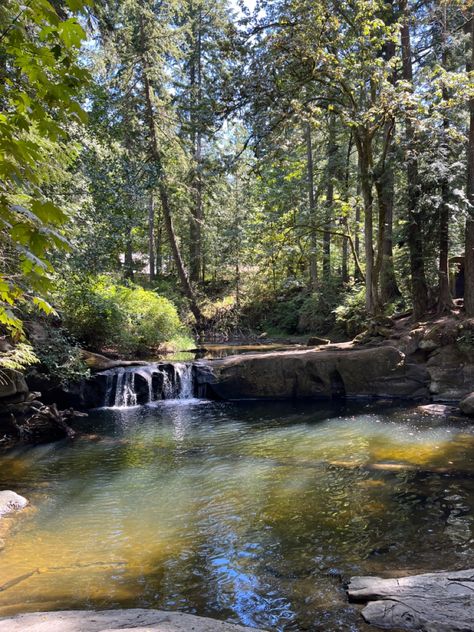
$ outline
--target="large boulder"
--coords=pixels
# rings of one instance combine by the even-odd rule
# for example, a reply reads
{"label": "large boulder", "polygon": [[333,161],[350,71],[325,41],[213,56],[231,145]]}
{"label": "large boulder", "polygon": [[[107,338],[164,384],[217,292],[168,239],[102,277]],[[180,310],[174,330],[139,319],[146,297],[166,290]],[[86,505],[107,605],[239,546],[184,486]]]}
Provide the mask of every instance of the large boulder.
{"label": "large boulder", "polygon": [[390,397],[420,399],[427,398],[429,377],[423,366],[405,363],[405,355],[395,348],[389,346],[359,349],[346,345],[336,345],[318,349],[234,356],[219,360],[198,363],[196,373],[199,395],[223,399],[260,399],[317,398],[326,399],[338,397]]}
{"label": "large boulder", "polygon": [[7,514],[22,510],[29,504],[27,499],[12,491],[8,490],[3,490],[5,491],[0,491],[0,517],[1,517]]}

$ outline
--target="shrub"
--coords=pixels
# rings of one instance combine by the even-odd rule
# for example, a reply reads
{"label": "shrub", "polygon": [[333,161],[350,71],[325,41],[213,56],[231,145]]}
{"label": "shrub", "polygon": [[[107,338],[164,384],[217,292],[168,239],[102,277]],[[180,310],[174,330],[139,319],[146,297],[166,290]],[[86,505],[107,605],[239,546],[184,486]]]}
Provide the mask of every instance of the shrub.
{"label": "shrub", "polygon": [[116,347],[120,350],[131,353],[143,352],[170,340],[184,332],[175,306],[167,299],[158,295],[153,291],[134,285],[127,286],[115,284],[106,277],[78,279],[63,287],[57,295],[64,324],[77,340],[89,348],[100,349],[109,346]]}
{"label": "shrub", "polygon": [[345,294],[342,304],[334,310],[337,324],[342,327],[347,335],[352,338],[366,329],[368,317],[366,308],[365,297],[365,285],[355,285],[350,291]]}
{"label": "shrub", "polygon": [[182,328],[176,308],[169,300],[156,294],[152,291],[137,286],[127,287],[113,285],[105,289],[104,295],[121,309],[124,322],[124,327],[121,332],[120,339],[121,345],[133,351],[145,350],[159,345],[173,338]]}
{"label": "shrub", "polygon": [[118,342],[124,326],[124,314],[114,300],[105,295],[105,284],[100,280],[89,278],[73,278],[61,283],[58,289],[58,302],[64,326],[80,343],[90,348],[98,348]]}

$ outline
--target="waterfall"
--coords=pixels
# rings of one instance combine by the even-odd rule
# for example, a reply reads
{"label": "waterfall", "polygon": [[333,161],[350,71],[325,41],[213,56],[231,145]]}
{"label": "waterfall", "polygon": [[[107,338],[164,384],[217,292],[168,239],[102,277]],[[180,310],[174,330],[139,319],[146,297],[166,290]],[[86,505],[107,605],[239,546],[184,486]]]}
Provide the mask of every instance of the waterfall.
{"label": "waterfall", "polygon": [[112,369],[97,375],[103,394],[103,407],[118,408],[125,408],[148,404],[155,401],[179,399],[184,400],[194,398],[193,364],[177,363],[177,364],[169,363],[165,364],[152,364],[144,366]]}
{"label": "waterfall", "polygon": [[179,384],[178,399],[189,399],[193,398],[193,393],[194,389],[193,380],[192,365],[188,364],[174,364],[175,368],[178,379]]}

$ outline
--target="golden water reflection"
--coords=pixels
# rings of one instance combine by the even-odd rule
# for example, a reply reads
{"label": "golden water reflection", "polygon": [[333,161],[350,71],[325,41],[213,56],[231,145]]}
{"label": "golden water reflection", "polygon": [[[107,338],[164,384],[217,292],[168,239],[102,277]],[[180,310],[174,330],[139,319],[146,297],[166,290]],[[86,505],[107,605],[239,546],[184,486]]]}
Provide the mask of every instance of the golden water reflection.
{"label": "golden water reflection", "polygon": [[423,416],[410,409],[357,405],[335,407],[319,404],[239,404],[164,402],[159,405],[126,411],[98,411],[82,424],[102,437],[94,442],[84,438],[73,443],[43,446],[3,456],[0,460],[0,488],[12,488],[30,498],[35,508],[19,520],[0,555],[0,614],[66,608],[158,607],[198,613],[274,630],[365,630],[356,609],[346,603],[341,581],[354,574],[378,574],[393,570],[412,572],[442,568],[465,568],[473,565],[474,431],[468,422]]}

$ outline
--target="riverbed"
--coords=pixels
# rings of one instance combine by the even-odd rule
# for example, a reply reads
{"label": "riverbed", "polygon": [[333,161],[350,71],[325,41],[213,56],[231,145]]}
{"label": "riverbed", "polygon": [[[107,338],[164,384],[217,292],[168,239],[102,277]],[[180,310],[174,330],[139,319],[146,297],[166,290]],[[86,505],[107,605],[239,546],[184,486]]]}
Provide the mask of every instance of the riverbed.
{"label": "riverbed", "polygon": [[353,575],[469,568],[474,566],[474,426],[468,421],[421,414],[413,407],[360,403],[226,403],[192,400],[162,401],[143,407],[91,411],[89,418],[77,422],[88,438],[19,450],[0,457],[0,489],[13,489],[31,499],[34,508],[18,520],[0,555],[0,598],[0,616],[29,611],[80,608],[148,607],[183,611],[277,631],[368,631],[356,607],[347,603],[342,583]]}

